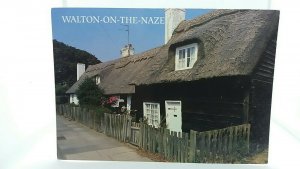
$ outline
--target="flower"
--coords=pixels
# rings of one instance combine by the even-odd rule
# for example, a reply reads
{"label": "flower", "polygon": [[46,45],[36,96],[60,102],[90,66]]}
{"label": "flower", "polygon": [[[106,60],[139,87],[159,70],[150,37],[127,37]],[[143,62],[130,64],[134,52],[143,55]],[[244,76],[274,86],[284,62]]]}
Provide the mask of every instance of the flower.
{"label": "flower", "polygon": [[118,97],[116,96],[112,96],[108,98],[106,102],[106,104],[112,105],[116,103],[118,101]]}

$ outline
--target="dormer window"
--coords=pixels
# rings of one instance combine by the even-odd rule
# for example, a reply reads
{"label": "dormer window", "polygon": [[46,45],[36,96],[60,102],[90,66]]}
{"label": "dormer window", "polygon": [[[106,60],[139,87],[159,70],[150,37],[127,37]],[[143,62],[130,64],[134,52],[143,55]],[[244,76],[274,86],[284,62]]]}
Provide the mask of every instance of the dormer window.
{"label": "dormer window", "polygon": [[188,69],[192,68],[197,59],[198,46],[197,43],[193,43],[188,45],[176,48],[175,61],[175,70],[181,70]]}
{"label": "dormer window", "polygon": [[95,77],[96,85],[99,85],[101,81],[100,80],[100,76],[97,76]]}

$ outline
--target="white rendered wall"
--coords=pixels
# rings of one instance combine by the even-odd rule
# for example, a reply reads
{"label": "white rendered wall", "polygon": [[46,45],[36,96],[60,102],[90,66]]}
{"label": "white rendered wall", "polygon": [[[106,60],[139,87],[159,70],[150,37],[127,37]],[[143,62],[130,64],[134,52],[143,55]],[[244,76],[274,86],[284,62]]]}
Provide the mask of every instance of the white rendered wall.
{"label": "white rendered wall", "polygon": [[77,105],[79,105],[79,101],[76,94],[70,94],[70,104],[73,103]]}
{"label": "white rendered wall", "polygon": [[168,42],[171,37],[173,32],[179,24],[181,21],[185,20],[185,10],[183,9],[172,9],[168,8],[170,9],[165,9],[165,45]]}

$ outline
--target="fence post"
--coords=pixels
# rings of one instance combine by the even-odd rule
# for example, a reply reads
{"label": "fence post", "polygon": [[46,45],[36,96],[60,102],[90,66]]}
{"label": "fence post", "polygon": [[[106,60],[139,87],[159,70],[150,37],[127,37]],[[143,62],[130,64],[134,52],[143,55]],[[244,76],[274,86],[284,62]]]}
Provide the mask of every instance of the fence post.
{"label": "fence post", "polygon": [[103,120],[104,134],[108,135],[107,134],[107,115],[108,114],[104,113],[104,122]]}
{"label": "fence post", "polygon": [[144,124],[144,137],[143,141],[144,139],[143,145],[144,143],[144,150],[147,150],[147,145],[148,139],[147,135],[148,137],[148,125],[146,124]]}
{"label": "fence post", "polygon": [[188,144],[189,140],[188,135],[188,133],[184,133],[184,141],[185,139],[184,148],[184,162],[188,162],[188,152],[189,150],[188,147],[189,149]]}
{"label": "fence post", "polygon": [[72,120],[75,121],[75,107],[72,107]]}
{"label": "fence post", "polygon": [[63,114],[66,119],[67,116],[67,105],[64,105],[64,114]]}
{"label": "fence post", "polygon": [[80,121],[83,125],[83,108],[80,107],[79,109],[80,113]]}
{"label": "fence post", "polygon": [[190,138],[189,153],[189,162],[193,163],[194,162],[195,162],[196,144],[196,133],[198,132],[191,130],[190,131]]}
{"label": "fence post", "polygon": [[128,116],[129,119],[128,120],[127,135],[126,141],[127,139],[129,143],[130,142],[131,134],[131,123],[132,119],[131,116]]}
{"label": "fence post", "polygon": [[246,137],[247,141],[246,140],[247,148],[247,153],[249,153],[250,145],[250,131],[251,125],[249,124],[247,124],[247,139]]}
{"label": "fence post", "polygon": [[164,157],[167,157],[168,153],[167,154],[167,149],[168,143],[167,145],[168,142],[167,137],[168,139],[168,134],[169,130],[165,128],[163,130],[163,151]]}
{"label": "fence post", "polygon": [[96,110],[94,110],[93,113],[93,129],[96,129]]}
{"label": "fence post", "polygon": [[170,159],[175,162],[175,150],[174,149],[175,145],[174,147],[175,141],[174,136],[175,138],[175,133],[176,132],[172,131],[171,132],[170,139],[171,137],[170,142],[171,140],[170,145],[171,145],[170,150]]}
{"label": "fence post", "polygon": [[142,139],[143,127],[142,129],[143,125],[144,124],[140,123],[139,136],[138,135],[139,139],[139,144],[138,145],[141,149],[142,145]]}
{"label": "fence post", "polygon": [[68,105],[68,112],[67,117],[70,118],[71,114],[71,107],[72,106]]}
{"label": "fence post", "polygon": [[67,111],[67,105],[64,105],[63,108],[63,116],[66,117]]}

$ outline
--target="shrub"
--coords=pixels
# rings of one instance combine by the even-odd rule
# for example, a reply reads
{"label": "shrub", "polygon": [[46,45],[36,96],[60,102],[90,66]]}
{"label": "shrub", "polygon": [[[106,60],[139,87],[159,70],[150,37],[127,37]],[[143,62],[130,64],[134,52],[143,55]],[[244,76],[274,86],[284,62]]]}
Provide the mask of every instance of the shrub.
{"label": "shrub", "polygon": [[78,96],[79,104],[82,105],[89,105],[96,106],[100,105],[101,98],[103,97],[103,90],[99,87],[96,84],[91,78],[86,78],[82,84],[81,84],[76,92],[77,98]]}

